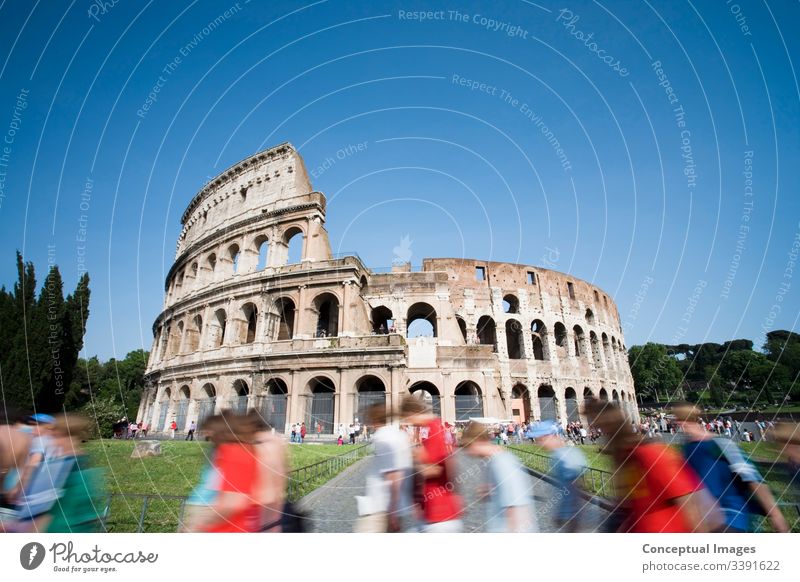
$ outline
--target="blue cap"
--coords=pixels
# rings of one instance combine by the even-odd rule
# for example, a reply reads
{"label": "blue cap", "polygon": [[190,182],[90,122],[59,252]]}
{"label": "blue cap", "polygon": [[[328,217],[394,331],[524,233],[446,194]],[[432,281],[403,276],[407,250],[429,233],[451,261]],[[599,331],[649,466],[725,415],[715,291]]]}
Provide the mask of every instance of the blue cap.
{"label": "blue cap", "polygon": [[559,427],[553,420],[546,420],[534,424],[526,435],[530,438],[539,438],[545,436],[553,436],[559,434]]}
{"label": "blue cap", "polygon": [[38,423],[47,424],[54,424],[56,419],[52,416],[47,414],[38,413],[31,416],[30,419]]}

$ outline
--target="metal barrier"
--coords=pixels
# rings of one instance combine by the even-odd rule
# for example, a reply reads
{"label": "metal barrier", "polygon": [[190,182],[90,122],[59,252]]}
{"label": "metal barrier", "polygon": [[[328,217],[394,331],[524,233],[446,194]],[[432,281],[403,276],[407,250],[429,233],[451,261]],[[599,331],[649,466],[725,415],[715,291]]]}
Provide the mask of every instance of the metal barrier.
{"label": "metal barrier", "polygon": [[[580,479],[583,489],[590,493],[606,498],[612,498],[614,494],[613,485],[613,475],[611,472],[590,467],[587,467]],[[506,447],[513,451],[521,457],[526,465],[541,473],[548,474],[552,471],[553,461],[548,455],[512,446]]]}
{"label": "metal barrier", "polygon": [[[124,493],[115,493],[107,496],[102,515],[103,531],[115,532],[158,533],[173,532],[179,529],[183,521],[188,496]],[[352,463],[366,456],[369,446],[365,444],[316,463],[295,469],[289,472],[287,488],[287,500],[295,502],[330,479]]]}

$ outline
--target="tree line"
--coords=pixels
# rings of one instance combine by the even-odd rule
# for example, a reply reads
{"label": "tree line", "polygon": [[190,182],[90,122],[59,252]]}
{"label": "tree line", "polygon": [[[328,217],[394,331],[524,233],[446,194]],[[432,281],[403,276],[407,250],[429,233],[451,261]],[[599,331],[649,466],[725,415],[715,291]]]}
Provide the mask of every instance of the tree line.
{"label": "tree line", "polygon": [[124,359],[102,362],[96,357],[80,358],[89,312],[90,292],[88,272],[82,273],[73,292],[65,296],[63,280],[57,264],[51,263],[42,285],[38,288],[34,263],[24,261],[23,256],[17,251],[17,279],[12,289],[0,288],[0,393],[4,409],[15,409],[19,411],[52,413],[67,410],[85,410],[103,428],[123,416],[135,417],[143,387],[144,372],[149,354],[142,349],[129,352]]}
{"label": "tree line", "polygon": [[733,406],[756,407],[781,406],[800,400],[800,386],[797,381],[800,374],[800,335],[786,330],[776,330],[768,333],[761,350],[754,350],[752,340],[736,339],[721,344],[713,343],[671,345],[654,343],[630,347],[629,361],[637,393],[643,403],[682,400],[701,402],[715,406]]}

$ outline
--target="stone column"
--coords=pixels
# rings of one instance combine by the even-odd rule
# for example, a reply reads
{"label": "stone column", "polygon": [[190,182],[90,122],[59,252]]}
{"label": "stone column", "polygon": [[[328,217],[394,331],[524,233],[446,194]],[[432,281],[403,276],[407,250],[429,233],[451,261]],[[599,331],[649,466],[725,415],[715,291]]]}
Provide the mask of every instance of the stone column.
{"label": "stone column", "polygon": [[307,302],[308,300],[308,294],[307,285],[299,285],[298,303],[296,306],[294,328],[294,336],[297,338],[306,338],[313,337],[314,333],[308,333],[306,329],[307,312],[308,308]]}
{"label": "stone column", "polygon": [[441,415],[443,421],[453,422],[456,420],[455,401],[454,391],[455,387],[452,383],[451,373],[443,371],[441,374],[441,381],[439,382]]}

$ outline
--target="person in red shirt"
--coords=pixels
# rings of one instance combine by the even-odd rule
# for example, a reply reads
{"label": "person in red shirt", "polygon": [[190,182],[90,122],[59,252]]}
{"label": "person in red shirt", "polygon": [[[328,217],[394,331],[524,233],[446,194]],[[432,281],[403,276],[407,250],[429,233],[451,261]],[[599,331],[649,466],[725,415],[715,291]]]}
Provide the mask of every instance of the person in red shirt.
{"label": "person in red shirt", "polygon": [[677,450],[658,442],[641,440],[640,436],[633,432],[628,421],[620,408],[608,402],[591,399],[584,404],[584,412],[593,425],[601,429],[608,439],[604,451],[612,456],[616,468],[615,472],[619,501],[619,512],[623,517],[616,530],[622,532],[649,533],[681,533],[709,531],[713,525],[710,516],[713,510],[707,492],[700,481]]}
{"label": "person in red shirt", "polygon": [[258,454],[253,444],[255,436],[252,423],[246,421],[244,417],[226,411],[221,414],[223,420],[214,437],[218,445],[214,453],[213,464],[218,476],[215,488],[217,493],[210,514],[209,521],[203,524],[202,531],[213,533],[238,533],[259,531],[261,518],[261,508],[257,500],[258,495],[259,475]]}
{"label": "person in red shirt", "polygon": [[423,530],[427,532],[456,533],[463,531],[462,512],[462,499],[455,491],[452,449],[446,442],[445,431],[440,418],[432,414],[424,403],[413,397],[407,397],[401,405],[401,414],[406,424],[427,428],[427,437],[414,451],[416,471],[421,482],[420,503],[425,524]]}

